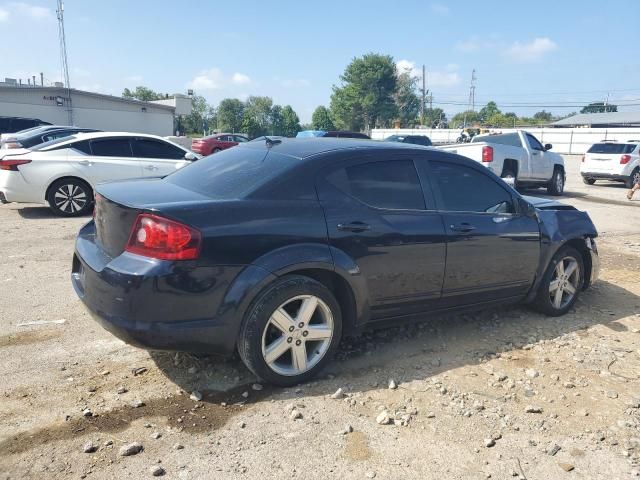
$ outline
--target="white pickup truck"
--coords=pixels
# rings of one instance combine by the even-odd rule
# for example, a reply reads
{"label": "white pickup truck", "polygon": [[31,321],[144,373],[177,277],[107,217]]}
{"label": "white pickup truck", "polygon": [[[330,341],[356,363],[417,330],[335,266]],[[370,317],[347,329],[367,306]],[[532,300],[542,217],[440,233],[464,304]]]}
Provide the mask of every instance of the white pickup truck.
{"label": "white pickup truck", "polygon": [[441,146],[440,149],[467,157],[483,164],[499,176],[520,187],[546,187],[549,194],[554,195],[561,195],[564,189],[566,176],[563,159],[561,155],[549,151],[553,146],[549,144],[543,145],[531,134],[521,129],[514,132],[477,136],[469,143]]}

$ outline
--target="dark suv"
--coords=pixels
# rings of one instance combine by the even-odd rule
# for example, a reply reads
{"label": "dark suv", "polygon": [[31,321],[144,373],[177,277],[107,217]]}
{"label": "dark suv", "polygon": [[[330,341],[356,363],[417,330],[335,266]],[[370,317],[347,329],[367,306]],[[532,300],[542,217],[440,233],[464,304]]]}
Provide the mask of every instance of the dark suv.
{"label": "dark suv", "polygon": [[13,117],[6,117],[0,116],[0,134],[9,133],[13,133],[28,129],[42,125],[52,125],[48,122],[42,121],[42,120],[33,118]]}
{"label": "dark suv", "polygon": [[563,315],[597,276],[596,229],[586,213],[555,202],[523,197],[481,164],[454,154],[399,143],[318,138],[247,143],[196,162],[162,179],[110,183],[97,186],[95,218],[79,231],[72,269],[72,285],[97,320],[107,329],[128,342],[152,349],[170,349],[228,354],[237,349],[244,362],[261,380],[289,386],[310,379],[329,361],[342,336],[379,322],[398,321],[427,313],[528,301],[548,315]]}

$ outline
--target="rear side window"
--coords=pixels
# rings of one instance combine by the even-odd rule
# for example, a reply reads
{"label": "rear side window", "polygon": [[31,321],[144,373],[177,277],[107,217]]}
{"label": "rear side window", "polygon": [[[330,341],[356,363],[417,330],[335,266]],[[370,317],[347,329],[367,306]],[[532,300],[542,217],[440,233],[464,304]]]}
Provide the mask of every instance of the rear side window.
{"label": "rear side window", "polygon": [[88,140],[84,140],[67,145],[63,148],[71,148],[83,153],[90,155],[92,154],[89,141]]}
{"label": "rear side window", "polygon": [[282,174],[300,162],[298,159],[273,152],[245,147],[238,147],[225,150],[197,161],[177,171],[166,177],[166,181],[193,191],[218,199],[236,199],[243,198]]}
{"label": "rear side window", "polygon": [[132,155],[129,138],[111,138],[109,139],[100,139],[91,141],[91,148],[94,156],[119,157],[131,157]]}
{"label": "rear side window", "polygon": [[633,152],[637,145],[635,144],[604,143],[599,143],[591,146],[587,152],[587,153],[606,154],[629,154]]}
{"label": "rear side window", "polygon": [[412,160],[399,160],[395,161],[383,161],[366,163],[340,168],[327,176],[327,181],[340,190],[368,205],[379,208],[388,209],[402,209],[421,210],[425,209],[424,197],[415,167]]}
{"label": "rear side window", "polygon": [[510,193],[493,179],[486,174],[466,166],[450,163],[431,161],[432,174],[439,188],[443,210],[455,212],[502,213],[514,213],[513,202]]}
{"label": "rear side window", "polygon": [[153,139],[140,139],[132,140],[133,153],[134,157],[164,159],[180,159],[184,158],[185,152],[173,145]]}

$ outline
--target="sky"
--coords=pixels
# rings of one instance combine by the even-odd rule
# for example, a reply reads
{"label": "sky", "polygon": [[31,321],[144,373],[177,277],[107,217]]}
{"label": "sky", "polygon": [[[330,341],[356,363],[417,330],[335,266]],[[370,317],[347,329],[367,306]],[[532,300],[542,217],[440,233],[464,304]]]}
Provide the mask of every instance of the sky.
{"label": "sky", "polygon": [[[327,0],[316,2],[282,0],[237,2],[142,0],[66,0],[64,10],[71,87],[120,96],[124,88],[143,85],[165,94],[193,90],[214,105],[227,96],[245,99],[250,95],[268,95],[279,105],[291,104],[303,122],[308,122],[317,105],[329,105],[333,85],[339,85],[342,72],[352,58],[371,52],[391,55],[401,71],[410,70],[419,77],[424,63],[433,104],[451,115],[467,108],[472,70],[476,69],[476,109],[492,99],[503,110],[527,116],[543,108],[557,115],[579,110],[581,105],[597,100],[628,105],[619,109],[640,111],[640,0],[535,1],[477,1],[438,2],[406,0],[400,2]],[[62,80],[55,0],[32,0],[21,2],[0,0],[0,77],[27,78],[44,73],[45,83]]]}

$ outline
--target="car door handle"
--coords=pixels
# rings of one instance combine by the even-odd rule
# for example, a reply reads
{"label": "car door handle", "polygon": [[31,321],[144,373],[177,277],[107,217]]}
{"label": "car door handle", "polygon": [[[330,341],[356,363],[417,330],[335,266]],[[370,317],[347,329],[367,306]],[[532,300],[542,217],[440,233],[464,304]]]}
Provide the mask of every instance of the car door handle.
{"label": "car door handle", "polygon": [[144,167],[147,170],[157,170],[160,168],[154,165],[149,165]]}
{"label": "car door handle", "polygon": [[83,160],[78,162],[79,165],[88,166],[94,165],[93,164],[93,162],[87,160]]}
{"label": "car door handle", "polygon": [[460,232],[470,232],[476,229],[477,228],[467,223],[460,223],[462,224],[454,225],[450,225],[450,229],[453,231]]}
{"label": "car door handle", "polygon": [[370,225],[359,221],[355,221],[347,224],[338,224],[337,229],[341,231],[346,231],[358,233],[370,230]]}

